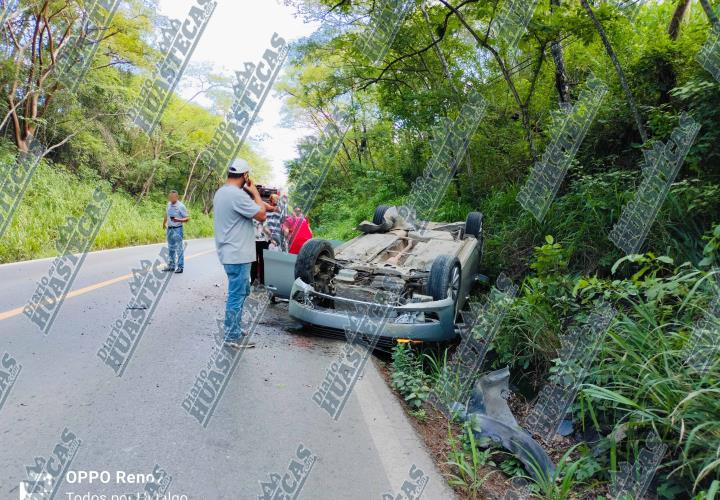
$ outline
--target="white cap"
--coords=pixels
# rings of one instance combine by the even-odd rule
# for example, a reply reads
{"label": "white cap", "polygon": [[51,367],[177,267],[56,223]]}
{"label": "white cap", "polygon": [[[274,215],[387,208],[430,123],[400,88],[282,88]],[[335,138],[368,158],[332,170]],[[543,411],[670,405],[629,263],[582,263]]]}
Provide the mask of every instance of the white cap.
{"label": "white cap", "polygon": [[249,163],[246,160],[242,159],[236,159],[231,161],[228,167],[228,173],[237,174],[242,174],[250,171],[250,167]]}

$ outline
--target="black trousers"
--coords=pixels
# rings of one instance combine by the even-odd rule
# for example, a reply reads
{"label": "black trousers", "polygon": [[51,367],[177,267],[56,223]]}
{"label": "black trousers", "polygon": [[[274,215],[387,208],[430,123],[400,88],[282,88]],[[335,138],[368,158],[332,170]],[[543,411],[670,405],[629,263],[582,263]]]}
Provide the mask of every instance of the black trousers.
{"label": "black trousers", "polygon": [[256,261],[251,263],[251,278],[254,283],[257,279],[262,284],[264,284],[264,269],[263,250],[269,248],[269,242],[265,241],[255,241],[256,251]]}

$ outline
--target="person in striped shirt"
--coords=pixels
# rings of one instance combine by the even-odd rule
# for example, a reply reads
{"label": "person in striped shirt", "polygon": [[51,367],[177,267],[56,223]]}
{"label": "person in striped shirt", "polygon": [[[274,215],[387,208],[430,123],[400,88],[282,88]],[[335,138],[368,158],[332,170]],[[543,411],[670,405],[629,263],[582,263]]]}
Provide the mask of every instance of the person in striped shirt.
{"label": "person in striped shirt", "polygon": [[[269,232],[270,240],[280,247],[282,250],[282,232],[281,228],[283,220],[283,214],[281,210],[277,209],[273,212],[268,212],[266,222],[266,227]],[[269,199],[271,206],[278,207],[279,196],[276,194],[272,194]]]}

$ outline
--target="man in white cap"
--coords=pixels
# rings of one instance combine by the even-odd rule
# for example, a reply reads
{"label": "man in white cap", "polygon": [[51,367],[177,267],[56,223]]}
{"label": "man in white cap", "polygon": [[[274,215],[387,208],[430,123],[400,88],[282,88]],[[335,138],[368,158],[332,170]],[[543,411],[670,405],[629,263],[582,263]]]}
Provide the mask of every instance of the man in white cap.
{"label": "man in white cap", "polygon": [[216,246],[219,259],[224,268],[229,280],[225,316],[225,344],[231,348],[254,347],[253,343],[242,341],[241,323],[243,304],[250,291],[250,264],[256,260],[255,235],[253,219],[261,222],[266,219],[267,204],[263,202],[255,185],[249,178],[249,163],[242,159],[236,159],[229,164],[226,183],[214,195],[214,229]]}

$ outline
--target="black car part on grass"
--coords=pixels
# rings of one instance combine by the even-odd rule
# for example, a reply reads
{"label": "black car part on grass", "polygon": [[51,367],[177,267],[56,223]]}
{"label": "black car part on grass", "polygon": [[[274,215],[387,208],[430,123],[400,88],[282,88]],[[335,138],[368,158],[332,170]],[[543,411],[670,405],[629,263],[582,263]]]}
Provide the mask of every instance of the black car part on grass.
{"label": "black car part on grass", "polygon": [[476,437],[485,437],[500,445],[515,455],[523,464],[528,473],[537,480],[537,471],[541,471],[546,478],[553,478],[555,470],[555,465],[545,451],[532,437],[526,430],[519,426],[507,403],[506,397],[509,393],[509,368],[505,367],[482,376],[475,385],[466,412],[460,412],[460,417],[470,422]]}

